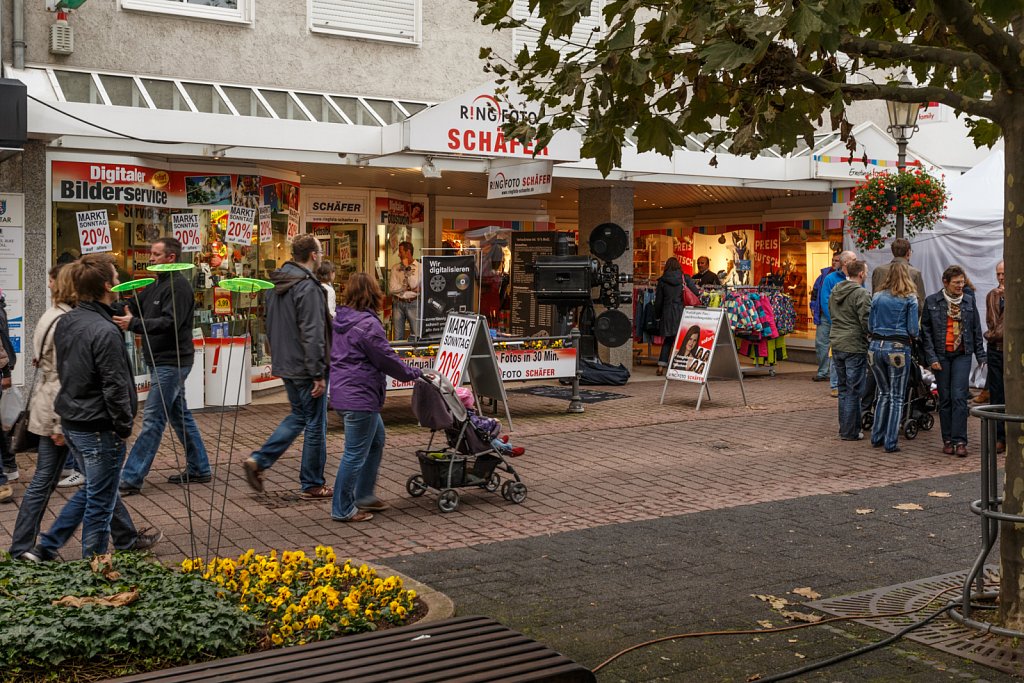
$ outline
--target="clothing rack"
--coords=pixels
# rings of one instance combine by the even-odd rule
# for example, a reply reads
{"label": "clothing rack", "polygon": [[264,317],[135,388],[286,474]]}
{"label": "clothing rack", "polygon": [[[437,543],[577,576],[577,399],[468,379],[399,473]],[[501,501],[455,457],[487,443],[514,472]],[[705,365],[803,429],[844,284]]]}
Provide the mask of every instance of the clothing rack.
{"label": "clothing rack", "polygon": [[[742,366],[742,371],[745,376],[761,373],[771,376],[775,376],[775,354],[780,347],[785,354],[784,342],[779,343],[775,340],[782,340],[790,331],[780,332],[777,337],[759,340],[751,339],[734,329],[737,345],[741,347],[753,343],[769,344],[770,352],[765,356],[749,356],[745,353],[740,355],[750,358],[754,357],[755,366]],[[783,286],[764,284],[728,284],[724,285],[705,285],[700,287],[701,293],[721,293],[726,296],[729,292],[741,293],[752,293],[777,294],[791,301],[785,292]],[[723,307],[726,302],[723,297]],[[767,358],[773,359],[770,363]]]}
{"label": "clothing rack", "polygon": [[[653,342],[651,337],[645,334],[641,334],[640,337],[646,337],[646,341],[639,345],[634,342],[633,349],[633,360],[638,365],[642,365],[642,361],[657,362],[659,357],[653,354]],[[656,287],[656,283],[649,280],[638,280],[633,282],[634,298],[634,306],[638,307],[644,304],[639,302],[642,297],[641,292],[653,291]],[[634,310],[633,321],[638,320],[637,310]]]}

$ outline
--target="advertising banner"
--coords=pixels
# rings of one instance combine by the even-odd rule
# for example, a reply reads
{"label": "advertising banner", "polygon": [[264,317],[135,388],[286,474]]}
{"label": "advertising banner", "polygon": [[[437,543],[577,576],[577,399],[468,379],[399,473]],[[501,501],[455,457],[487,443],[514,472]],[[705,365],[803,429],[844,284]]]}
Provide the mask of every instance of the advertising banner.
{"label": "advertising banner", "polygon": [[675,345],[666,375],[667,379],[698,383],[706,382],[724,310],[693,307],[685,307],[675,341]]}
{"label": "advertising banner", "polygon": [[200,216],[196,213],[188,212],[190,213],[179,213],[171,215],[171,220],[174,237],[181,242],[183,252],[198,252],[202,250],[201,243]]}
{"label": "advertising banner", "polygon": [[550,160],[522,163],[512,163],[497,167],[492,165],[489,171],[488,180],[488,199],[515,197],[551,193],[553,164]]}
{"label": "advertising banner", "polygon": [[259,219],[259,242],[262,244],[273,241],[271,207],[264,205],[258,207]]}
{"label": "advertising banner", "polygon": [[298,236],[299,232],[299,213],[296,209],[290,208],[288,209],[287,230],[287,236],[288,240],[291,240]]}
{"label": "advertising banner", "polygon": [[448,379],[456,387],[461,385],[480,321],[479,317],[475,315],[467,316],[452,314],[447,318],[437,356],[435,360],[434,370]]}
{"label": "advertising banner", "polygon": [[[577,351],[573,348],[559,348],[538,350],[524,349],[496,349],[495,353],[503,381],[546,380],[575,377],[577,362]],[[435,357],[426,355],[401,358],[404,362],[426,370],[432,366]],[[388,391],[413,388],[414,382],[407,382],[388,377],[386,387]]]}
{"label": "advertising banner", "polygon": [[108,211],[104,209],[90,211],[76,212],[76,219],[80,241],[81,253],[83,254],[111,251],[111,238]]}
{"label": "advertising banner", "polygon": [[510,330],[513,335],[519,337],[546,336],[552,332],[554,327],[554,306],[539,304],[535,296],[536,278],[534,264],[538,256],[555,254],[556,232],[529,232],[523,233],[513,232],[511,236],[512,257],[511,266],[511,303]]}
{"label": "advertising banner", "polygon": [[439,339],[445,331],[448,313],[475,312],[477,307],[477,273],[476,258],[472,255],[445,256],[424,254],[421,259],[422,286],[420,299],[421,339]]}
{"label": "advertising banner", "polygon": [[367,194],[351,194],[318,193],[314,194],[306,194],[304,198],[304,213],[306,222],[340,224],[369,222],[369,203]]}
{"label": "advertising banner", "polygon": [[24,194],[19,193],[0,194],[0,285],[5,297],[9,331],[9,336],[16,353],[17,359],[12,375],[12,384],[17,385],[24,385],[26,359],[22,343],[25,336],[25,319],[23,281],[22,275],[25,251]]}
{"label": "advertising banner", "polygon": [[252,230],[255,217],[255,209],[240,206],[232,205],[230,208],[224,242],[248,246],[252,244]]}

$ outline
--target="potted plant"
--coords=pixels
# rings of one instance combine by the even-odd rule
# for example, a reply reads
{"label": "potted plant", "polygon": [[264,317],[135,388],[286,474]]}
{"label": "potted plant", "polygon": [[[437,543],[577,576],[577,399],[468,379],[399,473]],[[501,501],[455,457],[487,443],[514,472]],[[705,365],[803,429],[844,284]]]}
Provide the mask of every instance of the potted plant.
{"label": "potted plant", "polygon": [[857,246],[864,250],[881,248],[894,233],[896,215],[899,210],[903,212],[905,236],[909,238],[925,230],[932,229],[944,216],[948,195],[943,179],[932,175],[920,168],[892,173],[880,171],[868,174],[863,184],[857,188],[845,216],[846,224]]}

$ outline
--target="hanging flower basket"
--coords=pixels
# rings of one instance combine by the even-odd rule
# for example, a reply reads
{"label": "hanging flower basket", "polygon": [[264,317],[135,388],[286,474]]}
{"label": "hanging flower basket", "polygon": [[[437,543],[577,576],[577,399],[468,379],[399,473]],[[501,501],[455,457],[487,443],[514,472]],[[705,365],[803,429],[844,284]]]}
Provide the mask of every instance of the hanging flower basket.
{"label": "hanging flower basket", "polygon": [[943,180],[919,169],[894,172],[875,172],[867,175],[864,184],[857,188],[845,217],[847,226],[857,246],[863,250],[878,249],[885,245],[886,240],[894,234],[897,209],[901,207],[904,217],[904,235],[909,238],[925,230],[932,229],[936,223],[944,218],[948,194]]}

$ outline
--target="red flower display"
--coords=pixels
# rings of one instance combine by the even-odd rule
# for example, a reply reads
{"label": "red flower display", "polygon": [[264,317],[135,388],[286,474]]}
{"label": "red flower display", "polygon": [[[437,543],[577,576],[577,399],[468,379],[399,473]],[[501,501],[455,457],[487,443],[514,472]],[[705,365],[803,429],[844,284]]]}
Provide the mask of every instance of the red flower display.
{"label": "red flower display", "polygon": [[904,215],[904,232],[908,238],[931,228],[944,217],[948,193],[942,178],[937,178],[920,169],[890,173],[879,171],[866,175],[864,183],[856,189],[845,217],[846,225],[858,247],[865,250],[881,248],[894,233],[896,213],[900,208]]}

